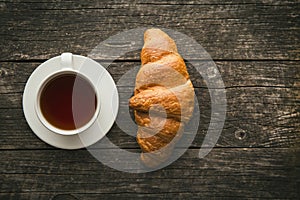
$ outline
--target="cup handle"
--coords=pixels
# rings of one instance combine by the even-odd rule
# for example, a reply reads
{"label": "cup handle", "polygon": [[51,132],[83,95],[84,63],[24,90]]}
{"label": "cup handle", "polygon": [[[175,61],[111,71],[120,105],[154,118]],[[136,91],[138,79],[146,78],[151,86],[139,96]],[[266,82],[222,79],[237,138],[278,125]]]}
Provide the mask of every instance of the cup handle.
{"label": "cup handle", "polygon": [[71,68],[72,70],[73,66],[73,54],[71,53],[62,53],[61,56],[61,67],[62,69],[67,68]]}

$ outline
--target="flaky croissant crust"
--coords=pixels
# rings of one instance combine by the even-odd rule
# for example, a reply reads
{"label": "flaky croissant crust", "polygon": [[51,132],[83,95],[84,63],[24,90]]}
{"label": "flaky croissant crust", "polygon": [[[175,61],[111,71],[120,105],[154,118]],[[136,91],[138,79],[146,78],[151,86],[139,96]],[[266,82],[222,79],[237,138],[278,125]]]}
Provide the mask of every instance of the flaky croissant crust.
{"label": "flaky croissant crust", "polygon": [[[141,52],[141,58],[142,66],[137,74],[134,95],[129,101],[129,106],[134,109],[136,123],[138,124],[137,141],[142,150],[141,159],[148,167],[154,167],[164,162],[170,155],[175,144],[181,136],[183,132],[185,124],[189,121],[192,115],[194,106],[194,90],[184,61],[178,53],[175,42],[165,33],[158,29],[148,29],[144,35],[144,46]],[[151,110],[151,115],[148,114]]]}

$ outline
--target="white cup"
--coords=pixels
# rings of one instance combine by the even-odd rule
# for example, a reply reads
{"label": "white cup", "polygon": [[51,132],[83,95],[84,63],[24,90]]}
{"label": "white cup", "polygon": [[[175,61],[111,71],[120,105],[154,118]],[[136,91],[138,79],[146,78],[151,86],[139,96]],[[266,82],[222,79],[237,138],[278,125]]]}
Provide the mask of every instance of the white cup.
{"label": "white cup", "polygon": [[[38,118],[45,127],[51,131],[58,134],[63,135],[74,135],[83,132],[92,126],[95,122],[99,114],[100,110],[101,104],[98,92],[96,88],[97,84],[97,77],[95,77],[93,71],[89,70],[96,67],[88,68],[89,66],[94,65],[99,65],[98,63],[86,57],[70,54],[72,53],[64,53],[60,56],[50,59],[41,65],[47,65],[48,68],[54,67],[56,68],[55,72],[45,76],[44,80],[38,86],[38,91],[35,100],[35,110]],[[79,76],[87,81],[93,89],[95,93],[96,97],[96,106],[95,111],[93,115],[89,121],[83,125],[74,129],[68,130],[63,129],[56,126],[50,123],[43,114],[41,109],[40,100],[41,94],[46,84],[54,78],[58,76],[65,74],[76,74],[76,76]]]}

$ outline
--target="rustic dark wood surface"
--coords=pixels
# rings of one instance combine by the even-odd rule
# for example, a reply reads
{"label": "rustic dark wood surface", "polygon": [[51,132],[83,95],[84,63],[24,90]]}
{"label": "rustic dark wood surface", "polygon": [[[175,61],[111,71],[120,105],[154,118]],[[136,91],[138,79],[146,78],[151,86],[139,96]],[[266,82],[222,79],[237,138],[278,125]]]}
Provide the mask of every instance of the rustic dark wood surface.
{"label": "rustic dark wood surface", "polygon": [[[300,27],[300,2],[287,0],[281,1],[262,0],[258,1],[182,1],[97,1],[19,1],[0,1],[0,43],[1,47],[0,66],[0,199],[100,199],[144,197],[149,198],[228,198],[299,199],[300,195]],[[130,174],[114,170],[100,163],[84,149],[71,151],[62,150],[49,146],[37,138],[27,124],[22,111],[22,95],[26,81],[36,67],[47,59],[67,51],[77,54],[86,55],[100,42],[115,34],[130,29],[139,27],[159,27],[173,29],[181,32],[193,38],[205,48],[215,61],[224,81],[227,97],[227,109],[225,126],[215,148],[203,159],[199,159],[197,154],[207,130],[210,119],[210,99],[208,89],[203,80],[188,63],[188,67],[198,99],[201,113],[201,121],[197,135],[191,146],[183,156],[171,165],[161,170],[144,174]],[[116,60],[107,68],[116,81],[131,68],[140,64],[138,52],[132,52]],[[127,135],[115,125],[107,135],[117,146],[133,151],[140,151],[134,138]],[[132,93],[133,85],[118,85],[120,96]],[[94,59],[105,65],[110,60],[115,59],[107,55],[94,55]],[[127,102],[121,102],[119,106],[127,106]],[[190,54],[189,59],[198,59]],[[118,41],[122,44],[127,41]]]}

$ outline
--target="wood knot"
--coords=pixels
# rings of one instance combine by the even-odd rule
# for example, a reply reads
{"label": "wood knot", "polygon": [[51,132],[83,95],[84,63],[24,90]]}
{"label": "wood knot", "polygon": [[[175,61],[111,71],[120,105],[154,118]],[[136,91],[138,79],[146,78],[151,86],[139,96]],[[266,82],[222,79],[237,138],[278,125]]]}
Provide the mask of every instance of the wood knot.
{"label": "wood knot", "polygon": [[3,69],[0,69],[0,77],[4,77],[7,73],[7,71]]}
{"label": "wood knot", "polygon": [[2,11],[6,10],[7,7],[5,3],[0,3],[0,10]]}
{"label": "wood knot", "polygon": [[236,130],[235,133],[235,138],[241,140],[245,139],[247,134],[246,133],[244,130]]}

